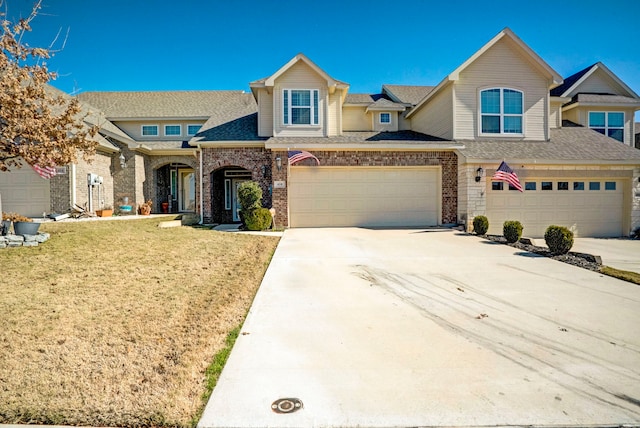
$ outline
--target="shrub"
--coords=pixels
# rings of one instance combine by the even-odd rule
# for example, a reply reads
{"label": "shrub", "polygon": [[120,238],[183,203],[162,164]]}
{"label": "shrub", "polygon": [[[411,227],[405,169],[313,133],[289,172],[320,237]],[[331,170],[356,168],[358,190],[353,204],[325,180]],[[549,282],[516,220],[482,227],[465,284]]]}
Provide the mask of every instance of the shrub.
{"label": "shrub", "polygon": [[547,228],[544,237],[545,241],[551,252],[556,255],[565,254],[570,250],[573,245],[574,240],[573,233],[565,227],[552,225]]}
{"label": "shrub", "polygon": [[503,224],[503,235],[508,243],[513,243],[518,242],[522,235],[523,228],[522,224],[518,221],[505,221]]}
{"label": "shrub", "polygon": [[237,191],[238,195],[238,201],[240,204],[242,211],[244,211],[245,215],[250,211],[256,209],[261,208],[262,190],[256,181],[247,181],[240,184]]}
{"label": "shrub", "polygon": [[486,216],[481,215],[479,216],[474,217],[473,222],[473,228],[475,233],[479,235],[484,235],[487,233],[489,226],[489,222]]}
{"label": "shrub", "polygon": [[269,209],[265,208],[259,208],[248,211],[243,211],[243,218],[246,229],[252,231],[256,231],[268,229],[271,225],[272,221],[272,217]]}

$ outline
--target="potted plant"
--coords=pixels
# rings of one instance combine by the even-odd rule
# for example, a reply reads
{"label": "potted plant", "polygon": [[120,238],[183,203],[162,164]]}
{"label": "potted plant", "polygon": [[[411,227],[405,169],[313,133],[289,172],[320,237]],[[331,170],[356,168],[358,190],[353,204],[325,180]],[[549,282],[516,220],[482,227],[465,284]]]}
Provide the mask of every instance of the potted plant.
{"label": "potted plant", "polygon": [[113,208],[110,206],[106,206],[100,210],[96,210],[96,215],[100,217],[111,217],[113,214]]}
{"label": "potted plant", "polygon": [[139,206],[139,213],[142,215],[150,215],[151,211],[151,208],[153,204],[151,200],[149,199],[144,203]]}
{"label": "potted plant", "polygon": [[21,215],[12,213],[10,217],[13,222],[14,232],[17,235],[37,235],[40,223],[35,223],[32,219],[25,217]]}

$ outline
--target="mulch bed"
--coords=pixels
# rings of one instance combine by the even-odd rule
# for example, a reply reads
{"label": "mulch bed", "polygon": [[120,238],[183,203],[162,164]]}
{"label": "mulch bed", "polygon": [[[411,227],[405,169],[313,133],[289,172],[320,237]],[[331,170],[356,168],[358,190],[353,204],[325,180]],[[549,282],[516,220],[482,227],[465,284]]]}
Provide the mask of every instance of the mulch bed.
{"label": "mulch bed", "polygon": [[551,253],[547,247],[541,247],[520,242],[509,244],[503,236],[497,235],[485,235],[484,237],[489,240],[511,246],[518,249],[536,254],[589,270],[599,272],[602,266],[601,262],[593,255],[584,253],[572,252],[562,255],[555,255]]}

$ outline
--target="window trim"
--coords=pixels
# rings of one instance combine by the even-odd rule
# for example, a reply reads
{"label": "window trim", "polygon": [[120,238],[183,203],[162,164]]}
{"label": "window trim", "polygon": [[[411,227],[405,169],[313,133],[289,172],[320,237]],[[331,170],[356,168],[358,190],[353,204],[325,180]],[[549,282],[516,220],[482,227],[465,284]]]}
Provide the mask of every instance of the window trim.
{"label": "window trim", "polygon": [[[178,137],[182,136],[182,125],[180,124],[166,124],[163,126],[164,136],[173,137]],[[169,127],[178,127],[179,129],[179,134],[167,134],[167,128]]]}
{"label": "window trim", "polygon": [[[284,88],[282,91],[282,109],[281,120],[282,126],[289,127],[320,127],[320,89],[300,88]],[[306,91],[310,92],[310,106],[308,106],[310,115],[310,124],[295,124],[291,123],[292,119],[292,112],[294,107],[291,104],[291,93],[294,91]],[[297,106],[294,108],[307,108],[307,106]]]}
{"label": "window trim", "polygon": [[[187,137],[188,136],[195,136],[203,126],[202,124],[188,123],[186,126]],[[198,128],[198,130],[194,133],[189,133],[189,127],[193,127],[191,126],[197,126]]]}
{"label": "window trim", "polygon": [[[141,134],[140,132],[141,137],[155,137],[159,136],[159,125],[157,124],[143,124],[145,125],[141,125]],[[147,127],[155,127],[156,131],[155,134],[145,134],[144,132],[144,128]]]}
{"label": "window trim", "polygon": [[[624,111],[607,111],[591,110],[587,112],[587,118],[588,128],[594,130],[600,129],[604,129],[604,136],[605,136],[624,143],[625,135],[625,127],[626,117]],[[623,121],[622,122],[622,126],[618,127],[609,127],[609,113],[617,113],[622,114]],[[604,127],[596,126],[591,126],[591,113],[600,113],[604,114],[605,120]],[[609,137],[609,130],[622,130],[622,141],[618,140],[613,137]]]}
{"label": "window trim", "polygon": [[[380,112],[378,116],[379,118],[379,124],[384,125],[390,125],[392,124],[392,120],[391,113],[389,112]],[[387,115],[389,119],[386,123],[382,119],[383,115]]]}
{"label": "window trim", "polygon": [[[525,92],[521,89],[505,86],[491,86],[478,89],[478,106],[477,110],[478,116],[478,136],[505,137],[523,137],[525,128],[525,110],[524,106],[525,102]],[[482,113],[482,95],[483,91],[496,90],[500,90],[500,113]],[[521,94],[521,107],[522,113],[518,114],[504,113],[504,91],[506,90],[514,91]],[[500,132],[495,133],[483,132],[482,127],[482,120],[483,116],[499,116],[499,122]],[[521,117],[521,132],[519,133],[504,132],[504,117]]]}

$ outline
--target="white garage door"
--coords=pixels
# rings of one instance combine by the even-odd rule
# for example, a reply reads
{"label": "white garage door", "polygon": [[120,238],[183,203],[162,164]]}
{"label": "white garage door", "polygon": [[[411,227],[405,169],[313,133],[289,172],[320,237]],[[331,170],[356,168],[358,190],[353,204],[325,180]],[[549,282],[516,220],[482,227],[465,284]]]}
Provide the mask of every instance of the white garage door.
{"label": "white garage door", "polygon": [[590,237],[618,237],[623,235],[623,187],[624,181],[612,179],[537,179],[521,181],[526,191],[509,190],[507,183],[499,182],[488,183],[487,196],[487,215],[490,225],[489,234],[502,234],[502,223],[507,220],[519,220],[524,226],[523,235],[530,237],[543,237],[547,227],[552,224],[567,227],[573,231],[575,236]]}
{"label": "white garage door", "polygon": [[50,212],[50,184],[49,180],[43,179],[29,166],[24,166],[19,169],[13,169],[9,172],[0,172],[0,193],[2,200],[2,210],[5,212],[13,212],[30,217],[41,217],[44,212]]}
{"label": "white garage door", "polygon": [[309,167],[300,166],[291,168],[289,186],[290,227],[388,226],[424,226],[440,224],[440,202],[441,198],[440,167]]}

